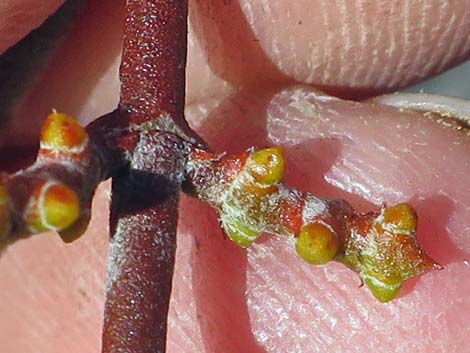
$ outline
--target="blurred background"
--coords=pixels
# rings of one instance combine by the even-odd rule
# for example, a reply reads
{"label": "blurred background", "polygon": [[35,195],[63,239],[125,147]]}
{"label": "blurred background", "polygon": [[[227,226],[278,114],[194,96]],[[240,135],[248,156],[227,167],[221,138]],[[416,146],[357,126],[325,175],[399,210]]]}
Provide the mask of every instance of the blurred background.
{"label": "blurred background", "polygon": [[402,91],[411,92],[418,92],[458,97],[468,99],[470,99],[470,60],[440,75],[404,90]]}

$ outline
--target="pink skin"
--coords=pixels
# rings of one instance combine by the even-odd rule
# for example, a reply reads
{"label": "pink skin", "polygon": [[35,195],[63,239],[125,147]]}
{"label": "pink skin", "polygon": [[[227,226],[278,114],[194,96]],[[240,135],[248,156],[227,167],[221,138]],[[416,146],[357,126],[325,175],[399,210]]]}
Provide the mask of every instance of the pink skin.
{"label": "pink skin", "polygon": [[[379,304],[361,285],[356,275],[337,263],[315,268],[302,262],[284,240],[267,236],[247,251],[247,255],[223,237],[215,213],[197,201],[182,198],[176,270],[170,320],[168,352],[184,352],[369,352],[379,348],[385,352],[465,352],[470,344],[468,324],[470,259],[468,232],[470,225],[470,192],[467,181],[470,170],[468,136],[432,122],[419,115],[371,104],[330,99],[309,87],[286,84],[293,79],[325,86],[338,86],[349,95],[405,83],[429,73],[428,61],[453,63],[469,55],[468,1],[457,1],[448,9],[464,19],[441,21],[437,17],[453,18],[446,12],[436,10],[438,2],[424,0],[406,11],[406,1],[387,1],[381,8],[391,5],[393,21],[373,14],[375,1],[344,1],[349,4],[363,3],[365,23],[381,23],[371,27],[375,34],[366,43],[367,51],[379,50],[377,56],[360,54],[361,22],[351,24],[349,40],[341,30],[330,32],[317,17],[322,18],[321,1],[315,7],[308,1],[270,1],[271,12],[256,7],[252,11],[236,2],[205,8],[203,0],[192,3],[188,82],[188,116],[192,124],[216,150],[239,151],[251,145],[283,144],[287,150],[289,184],[329,197],[344,197],[362,210],[384,201],[392,203],[410,200],[420,215],[419,236],[429,254],[447,267],[443,270],[429,273],[407,283],[400,298],[388,304]],[[107,251],[107,184],[103,185],[94,200],[92,222],[86,236],[70,246],[63,245],[58,236],[48,234],[15,244],[0,258],[0,352],[70,352],[93,353],[99,351]],[[5,144],[16,145],[30,141],[44,116],[53,106],[78,116],[83,121],[112,109],[117,101],[116,69],[119,49],[121,10],[110,0],[94,2],[40,81],[26,95]],[[411,13],[410,25],[419,27],[419,15],[426,4],[431,6],[426,20],[436,25],[442,42],[431,40],[427,23],[406,37],[396,26],[402,14]],[[243,12],[249,21],[238,37],[231,29]],[[396,43],[393,60],[383,55],[384,40]],[[339,23],[340,8],[327,10],[328,23]],[[221,24],[207,15],[221,12]],[[315,54],[313,49],[312,38],[322,45]],[[308,63],[311,58],[320,68],[318,72]],[[282,86],[266,83],[270,80],[285,82]],[[250,84],[259,76],[261,82],[250,88]],[[328,50],[339,55],[322,56]],[[219,24],[220,31],[209,30]],[[272,43],[281,43],[275,51]]]}
{"label": "pink skin", "polygon": [[51,0],[39,2],[35,0],[3,0],[0,5],[0,53],[4,51],[15,43],[27,34],[34,28],[38,26],[63,3],[63,0]]}

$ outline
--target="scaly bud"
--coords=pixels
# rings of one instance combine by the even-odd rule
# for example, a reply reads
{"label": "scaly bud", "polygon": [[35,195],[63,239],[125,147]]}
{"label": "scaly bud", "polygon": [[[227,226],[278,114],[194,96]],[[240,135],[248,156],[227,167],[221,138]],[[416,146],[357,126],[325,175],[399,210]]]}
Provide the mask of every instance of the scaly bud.
{"label": "scaly bud", "polygon": [[246,225],[241,222],[231,219],[228,217],[222,217],[221,221],[223,228],[225,232],[232,241],[241,247],[245,248],[249,246],[258,238],[259,234],[256,230],[251,229],[250,227]]}
{"label": "scaly bud", "polygon": [[68,187],[60,183],[52,182],[40,181],[36,186],[30,198],[25,214],[25,219],[28,229],[33,233],[37,233],[50,230],[59,231],[71,226],[79,217],[80,213],[80,202],[76,193]]}
{"label": "scaly bud", "polygon": [[90,208],[83,209],[82,207],[80,214],[80,216],[77,221],[70,226],[58,232],[60,236],[64,243],[70,243],[78,239],[86,230],[88,226],[91,216],[91,212]]}
{"label": "scaly bud", "polygon": [[385,226],[389,225],[393,227],[396,231],[405,233],[412,232],[416,231],[417,225],[417,216],[415,211],[409,204],[405,203],[401,203],[389,208],[384,211],[384,220]]}
{"label": "scaly bud", "polygon": [[358,271],[360,276],[378,300],[386,302],[395,298],[405,280],[432,268],[437,269],[442,267],[427,256],[420,246],[415,235],[417,220],[414,209],[407,204],[400,204],[383,210],[380,214],[375,213],[356,215],[351,223],[351,231],[346,245],[344,263]]}
{"label": "scaly bud", "polygon": [[241,205],[240,203],[240,199],[235,198],[229,199],[223,203],[221,213],[221,221],[223,229],[231,240],[242,247],[247,247],[253,243],[261,233],[257,228],[255,222],[243,208],[243,200]]}
{"label": "scaly bud", "polygon": [[416,239],[417,219],[416,213],[412,207],[405,203],[363,214],[356,212],[346,201],[322,199],[314,195],[293,189],[281,182],[284,174],[284,160],[281,147],[273,147],[250,152],[245,162],[245,155],[212,155],[206,152],[193,155],[187,172],[195,186],[194,190],[197,196],[220,210],[222,226],[230,238],[242,247],[246,247],[253,243],[262,232],[295,237],[296,251],[307,262],[318,265],[334,260],[341,262],[356,271],[375,297],[383,302],[391,300],[397,295],[404,281],[427,270],[442,268],[425,253]]}
{"label": "scaly bud", "polygon": [[247,170],[254,178],[259,183],[268,186],[277,184],[282,180],[284,173],[285,165],[282,148],[278,146],[259,150],[252,152],[248,161],[247,162]]}
{"label": "scaly bud", "polygon": [[363,280],[374,296],[376,298],[380,301],[384,303],[393,300],[397,296],[401,288],[403,281],[391,281],[388,283],[380,281],[373,277],[364,277]]}
{"label": "scaly bud", "polygon": [[40,145],[41,149],[44,149],[63,152],[75,153],[79,153],[83,151],[87,144],[87,135],[85,129],[80,125],[71,116],[61,113],[53,112],[48,117],[42,128],[41,132]]}

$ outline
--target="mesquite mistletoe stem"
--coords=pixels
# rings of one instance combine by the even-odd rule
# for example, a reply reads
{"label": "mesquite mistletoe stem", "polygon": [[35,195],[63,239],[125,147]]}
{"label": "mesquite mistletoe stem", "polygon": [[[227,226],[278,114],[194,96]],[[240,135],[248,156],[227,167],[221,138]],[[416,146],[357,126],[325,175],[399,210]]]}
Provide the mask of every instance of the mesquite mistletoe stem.
{"label": "mesquite mistletoe stem", "polygon": [[2,175],[0,182],[0,245],[6,245],[18,239],[49,230],[57,231],[66,242],[72,241],[82,234],[89,220],[91,197],[98,183],[112,176],[111,235],[109,266],[104,318],[102,352],[150,353],[165,352],[167,319],[175,253],[179,194],[182,190],[216,208],[220,213],[221,224],[230,239],[246,248],[263,232],[291,237],[293,246],[301,258],[317,266],[332,260],[340,261],[356,272],[379,300],[388,301],[396,296],[404,280],[429,269],[441,267],[424,253],[416,239],[417,216],[411,206],[404,204],[381,208],[364,214],[357,212],[344,200],[327,200],[292,188],[283,183],[285,163],[281,147],[253,149],[237,154],[213,154],[189,127],[184,118],[185,64],[186,60],[187,0],[128,0],[124,45],[120,75],[122,85],[120,103],[116,110],[96,120],[84,129],[68,116],[54,111],[48,118],[41,134],[41,148],[36,162],[30,167],[13,175]]}

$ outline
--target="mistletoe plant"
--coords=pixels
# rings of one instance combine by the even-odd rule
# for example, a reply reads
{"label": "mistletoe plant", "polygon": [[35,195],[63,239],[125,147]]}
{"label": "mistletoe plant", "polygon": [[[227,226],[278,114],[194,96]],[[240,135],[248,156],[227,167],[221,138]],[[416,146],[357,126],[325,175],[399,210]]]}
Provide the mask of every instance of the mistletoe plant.
{"label": "mistletoe plant", "polygon": [[79,238],[87,228],[91,213],[91,201],[98,183],[112,177],[109,262],[102,342],[102,352],[165,352],[167,319],[175,255],[179,195],[183,192],[210,205],[218,211],[221,225],[228,238],[243,248],[248,247],[264,232],[290,238],[293,249],[301,258],[315,266],[337,261],[355,271],[377,299],[385,303],[396,297],[404,281],[425,271],[442,268],[426,254],[416,239],[418,216],[410,204],[383,205],[364,213],[357,211],[344,200],[326,199],[293,188],[283,181],[288,162],[281,146],[257,146],[238,153],[213,153],[210,148],[189,126],[184,116],[188,5],[186,0],[128,0],[126,6],[125,32],[120,73],[121,88],[119,104],[115,110],[83,127],[67,114],[54,111],[48,116],[41,131],[40,146],[36,161],[30,167],[12,174],[2,174],[0,181],[0,238],[2,247],[41,232],[56,231],[67,244]]}

